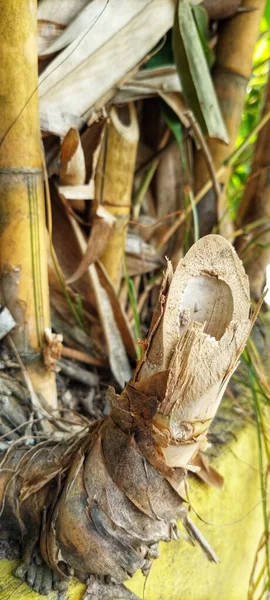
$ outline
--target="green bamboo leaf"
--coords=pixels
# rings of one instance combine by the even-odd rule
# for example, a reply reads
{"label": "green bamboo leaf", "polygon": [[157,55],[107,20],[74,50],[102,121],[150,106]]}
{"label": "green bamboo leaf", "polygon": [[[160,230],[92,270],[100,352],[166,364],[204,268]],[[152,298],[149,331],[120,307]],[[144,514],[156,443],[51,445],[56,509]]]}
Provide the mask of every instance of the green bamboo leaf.
{"label": "green bamboo leaf", "polygon": [[209,68],[211,69],[215,61],[215,57],[214,53],[210,47],[208,43],[209,29],[209,19],[208,14],[205,8],[201,5],[197,5],[192,8],[192,10],[198,32],[199,36],[203,49],[207,62]]}
{"label": "green bamboo leaf", "polygon": [[194,19],[191,7],[188,0],[179,0],[177,8],[173,32],[173,48],[175,59],[183,90],[183,94],[188,106],[193,112],[195,117],[203,131],[208,133],[211,137],[218,138],[227,143],[229,140],[220,109],[207,63],[196,25]]}

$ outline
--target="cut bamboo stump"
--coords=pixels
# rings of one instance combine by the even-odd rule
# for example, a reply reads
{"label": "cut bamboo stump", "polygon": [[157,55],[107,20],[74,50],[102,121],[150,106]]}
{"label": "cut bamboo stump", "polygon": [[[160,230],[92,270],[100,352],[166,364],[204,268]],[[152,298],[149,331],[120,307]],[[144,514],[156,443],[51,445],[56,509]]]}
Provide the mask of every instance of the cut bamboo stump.
{"label": "cut bamboo stump", "polygon": [[106,131],[98,163],[96,177],[96,198],[115,219],[115,226],[101,260],[117,292],[118,292],[123,272],[123,267],[127,226],[130,216],[132,189],[139,132],[135,107],[131,102],[121,116],[120,109],[112,108],[110,115],[110,122]]}

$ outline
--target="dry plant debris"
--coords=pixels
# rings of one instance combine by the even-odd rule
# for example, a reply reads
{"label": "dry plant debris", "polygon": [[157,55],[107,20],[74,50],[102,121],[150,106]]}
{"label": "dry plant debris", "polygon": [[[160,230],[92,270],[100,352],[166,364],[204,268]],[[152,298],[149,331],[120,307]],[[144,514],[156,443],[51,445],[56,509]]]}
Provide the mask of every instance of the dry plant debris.
{"label": "dry plant debris", "polygon": [[185,490],[187,472],[197,468],[193,460],[199,450],[204,450],[207,444],[207,432],[218,407],[226,385],[237,365],[251,328],[249,286],[241,263],[232,246],[222,237],[213,235],[200,239],[180,262],[174,274],[169,262],[148,336],[143,343],[143,354],[131,379],[119,396],[111,387],[106,394],[112,408],[110,415],[92,423],[80,420],[61,434],[56,417],[53,434],[47,439],[30,433],[14,439],[11,427],[8,434],[12,442],[1,458],[1,534],[8,539],[21,541],[24,562],[16,573],[29,581],[35,572],[34,587],[42,592],[59,585],[52,576],[37,577],[32,554],[38,543],[41,557],[59,579],[67,582],[72,575],[87,583],[86,597],[135,597],[121,585],[140,568],[147,575],[154,555],[157,542],[178,537],[176,520],[181,518],[190,537],[200,543],[209,560],[218,560],[210,546],[190,520]]}

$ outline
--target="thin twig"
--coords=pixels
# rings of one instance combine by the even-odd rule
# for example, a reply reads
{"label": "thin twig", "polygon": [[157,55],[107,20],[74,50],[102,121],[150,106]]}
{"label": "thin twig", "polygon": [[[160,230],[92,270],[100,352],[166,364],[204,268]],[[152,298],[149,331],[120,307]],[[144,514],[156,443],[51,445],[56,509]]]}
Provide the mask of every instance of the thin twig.
{"label": "thin twig", "polygon": [[94,357],[90,355],[85,352],[77,350],[64,346],[63,347],[61,353],[62,356],[76,360],[92,366],[108,367],[108,362],[99,358]]}

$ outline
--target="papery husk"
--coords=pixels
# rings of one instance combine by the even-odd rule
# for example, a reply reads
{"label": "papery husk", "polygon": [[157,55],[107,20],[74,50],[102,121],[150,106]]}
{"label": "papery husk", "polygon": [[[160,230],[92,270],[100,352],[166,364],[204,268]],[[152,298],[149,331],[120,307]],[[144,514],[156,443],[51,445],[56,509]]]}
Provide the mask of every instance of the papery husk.
{"label": "papery husk", "polygon": [[[63,140],[61,148],[60,182],[63,195],[65,196],[65,186],[76,186],[85,184],[86,173],[86,169],[84,153],[81,143],[79,132],[76,129],[70,128]],[[75,198],[75,200],[70,200],[70,205],[71,207],[80,211],[84,211],[85,207],[85,203],[84,199]]]}
{"label": "papery husk", "polygon": [[216,412],[228,381],[237,366],[239,357],[249,334],[251,323],[249,316],[250,307],[248,279],[233,247],[222,236],[210,235],[199,240],[180,261],[173,277],[170,262],[164,280],[164,289],[161,293],[159,313],[154,316],[154,322],[147,339],[144,355],[136,370],[135,381],[146,381],[157,371],[169,371],[164,398],[155,419],[156,425],[169,431],[171,443],[165,452],[167,465],[185,467],[199,449],[204,449],[207,431]]}
{"label": "papery husk", "polygon": [[[147,573],[154,555],[153,546],[157,541],[177,538],[176,519],[181,518],[188,534],[201,545],[209,560],[217,562],[218,558],[187,515],[184,498],[186,473],[196,453],[205,447],[207,431],[217,409],[227,382],[237,364],[251,327],[248,281],[241,263],[231,245],[219,236],[207,236],[195,244],[180,262],[174,275],[169,262],[160,293],[160,300],[155,312],[147,339],[143,344],[144,352],[133,377],[119,396],[110,387],[106,396],[112,407],[110,416],[83,429],[75,436],[57,445],[55,452],[49,441],[41,448],[38,463],[34,464],[35,448],[23,458],[24,447],[19,449],[21,459],[24,463],[23,476],[18,468],[11,479],[14,491],[9,490],[10,501],[8,518],[15,532],[26,526],[23,536],[26,541],[31,521],[31,510],[27,524],[24,515],[24,503],[29,502],[38,508],[33,512],[33,523],[40,518],[40,494],[45,505],[40,550],[44,560],[60,577],[68,580],[73,573],[82,581],[89,581],[87,594],[95,593],[95,598],[120,597],[134,598],[121,584],[139,569]],[[2,471],[2,500],[8,475]],[[20,460],[14,455],[12,465]]]}

